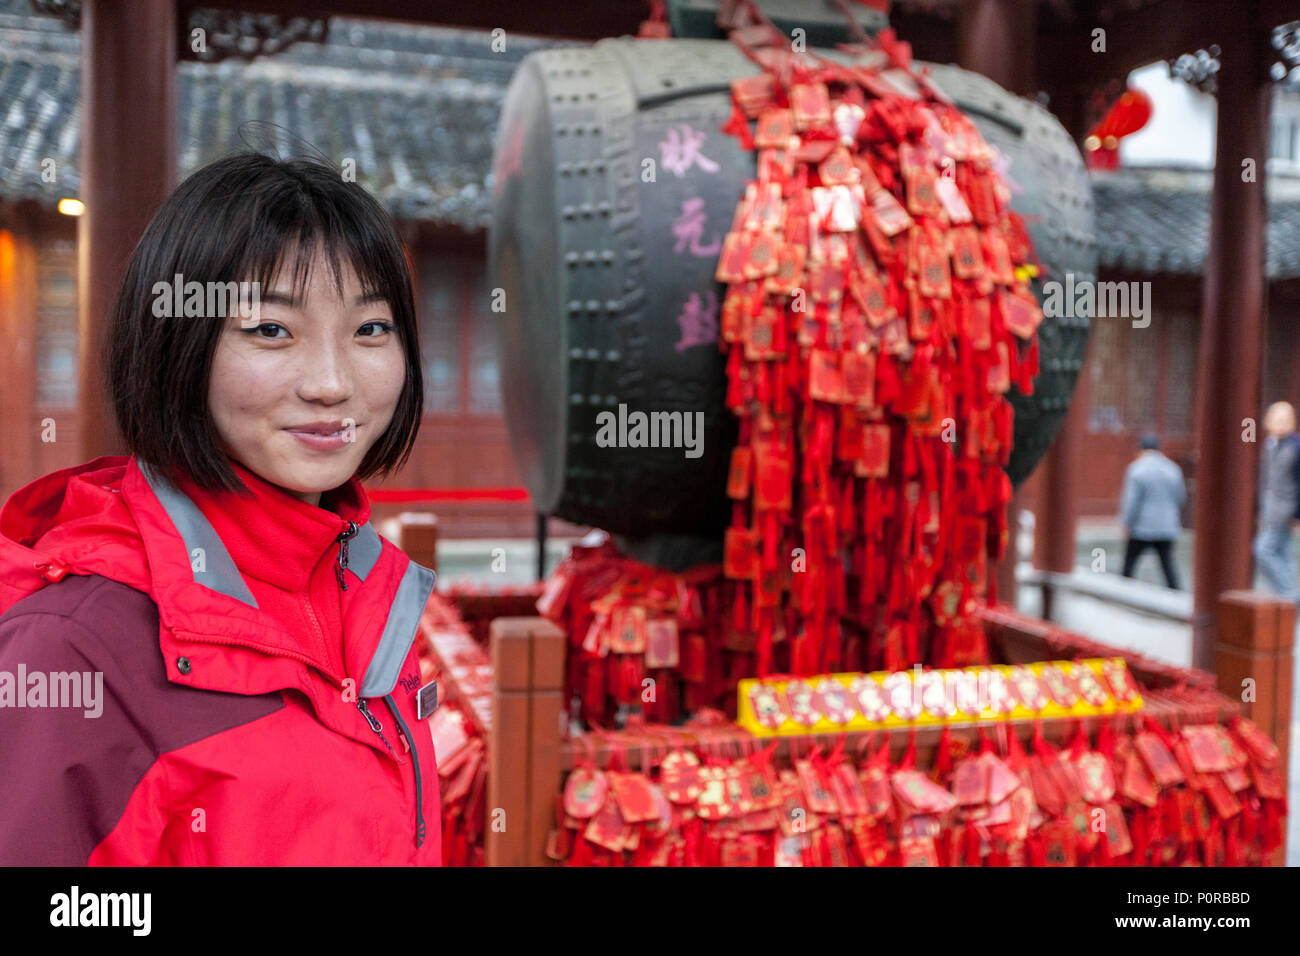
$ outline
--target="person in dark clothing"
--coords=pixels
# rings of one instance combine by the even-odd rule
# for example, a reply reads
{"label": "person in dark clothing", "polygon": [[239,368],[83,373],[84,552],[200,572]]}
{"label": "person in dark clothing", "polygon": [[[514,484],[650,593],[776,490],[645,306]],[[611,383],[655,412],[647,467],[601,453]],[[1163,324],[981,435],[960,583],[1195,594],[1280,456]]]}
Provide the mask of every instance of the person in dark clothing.
{"label": "person in dark clothing", "polygon": [[1264,444],[1259,483],[1257,533],[1253,548],[1259,570],[1275,593],[1293,602],[1300,598],[1300,584],[1297,580],[1297,565],[1292,543],[1291,528],[1300,513],[1300,438],[1296,433],[1296,413],[1288,402],[1276,402],[1265,413],[1264,424],[1267,437]]}
{"label": "person in dark clothing", "polygon": [[1179,589],[1179,577],[1172,550],[1181,529],[1180,510],[1186,499],[1185,483],[1180,467],[1159,451],[1156,436],[1146,434],[1141,441],[1142,452],[1126,469],[1121,502],[1121,519],[1127,538],[1122,576],[1132,577],[1137,561],[1148,548],[1155,548],[1168,588]]}

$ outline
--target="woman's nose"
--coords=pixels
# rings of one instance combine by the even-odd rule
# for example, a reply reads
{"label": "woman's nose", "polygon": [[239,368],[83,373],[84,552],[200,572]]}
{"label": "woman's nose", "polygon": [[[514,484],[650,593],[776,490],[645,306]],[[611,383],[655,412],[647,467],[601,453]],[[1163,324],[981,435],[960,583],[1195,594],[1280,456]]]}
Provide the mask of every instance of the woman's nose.
{"label": "woman's nose", "polygon": [[343,351],[333,346],[324,346],[313,351],[305,360],[301,373],[298,391],[302,399],[333,404],[347,399],[352,394],[353,380],[351,365]]}

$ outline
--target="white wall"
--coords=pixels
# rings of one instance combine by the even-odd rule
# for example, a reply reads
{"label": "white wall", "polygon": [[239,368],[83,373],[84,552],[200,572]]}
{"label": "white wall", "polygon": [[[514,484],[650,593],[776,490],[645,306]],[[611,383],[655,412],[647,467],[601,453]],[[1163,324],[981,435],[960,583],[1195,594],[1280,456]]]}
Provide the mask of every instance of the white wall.
{"label": "white wall", "polygon": [[1198,91],[1184,81],[1170,78],[1164,61],[1133,71],[1128,78],[1129,85],[1141,90],[1151,98],[1153,108],[1151,118],[1143,129],[1120,140],[1121,166],[1172,165],[1209,169],[1213,167],[1216,105],[1214,98]]}
{"label": "white wall", "polygon": [[[1201,93],[1184,81],[1170,78],[1164,61],[1134,71],[1129,75],[1128,85],[1143,90],[1151,99],[1153,106],[1152,116],[1145,128],[1119,141],[1121,166],[1171,165],[1205,169],[1212,169],[1214,160],[1216,101],[1212,96]],[[1272,107],[1272,122],[1285,135],[1294,136],[1291,160],[1270,160],[1270,171],[1300,173],[1300,93],[1294,87],[1287,89],[1278,84]]]}

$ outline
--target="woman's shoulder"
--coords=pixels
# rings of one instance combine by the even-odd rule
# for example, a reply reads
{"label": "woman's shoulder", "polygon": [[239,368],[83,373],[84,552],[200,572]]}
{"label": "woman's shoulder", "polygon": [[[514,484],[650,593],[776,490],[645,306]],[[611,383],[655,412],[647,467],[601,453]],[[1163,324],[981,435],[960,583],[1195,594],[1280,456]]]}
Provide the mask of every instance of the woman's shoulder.
{"label": "woman's shoulder", "polygon": [[96,657],[107,651],[119,666],[158,656],[158,609],[152,598],[145,593],[101,575],[80,575],[70,574],[19,600],[0,616],[0,660],[18,653],[27,658],[57,659],[72,656],[84,659]]}

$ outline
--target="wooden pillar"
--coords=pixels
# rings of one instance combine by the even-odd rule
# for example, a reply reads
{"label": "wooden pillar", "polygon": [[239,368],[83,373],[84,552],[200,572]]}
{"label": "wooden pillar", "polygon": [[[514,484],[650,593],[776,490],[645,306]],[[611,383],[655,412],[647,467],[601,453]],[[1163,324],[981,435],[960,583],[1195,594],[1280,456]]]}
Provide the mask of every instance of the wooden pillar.
{"label": "wooden pillar", "polygon": [[[1043,568],[1049,572],[1068,573],[1073,570],[1076,561],[1078,488],[1074,479],[1081,466],[1082,448],[1091,402],[1091,373],[1085,351],[1067,413],[1039,469],[1040,477],[1039,509],[1035,517],[1035,553]],[[1054,69],[1051,77],[1056,83],[1051,92],[1050,109],[1079,145],[1086,135],[1085,89],[1071,83],[1069,77]],[[1042,617],[1050,621],[1054,615],[1054,588],[1047,583],[1042,590]],[[1089,336],[1089,352],[1094,338]]]}
{"label": "wooden pillar", "polygon": [[1024,95],[1032,92],[1035,74],[1036,21],[1035,0],[970,0],[961,7],[958,41],[958,66],[983,74],[1011,92]]}
{"label": "wooden pillar", "polygon": [[[972,0],[962,8],[959,30],[959,67],[985,75],[1012,93],[1030,93],[1034,80],[1034,57],[1036,20],[1034,0]],[[1019,500],[1018,494],[1008,503],[1007,520],[1009,535],[1007,553],[997,568],[997,592],[999,601],[1015,606],[1017,589],[1014,574],[1017,552]]]}
{"label": "wooden pillar", "polygon": [[1194,667],[1214,668],[1214,625],[1218,597],[1223,591],[1249,589],[1257,470],[1262,428],[1255,443],[1243,441],[1243,420],[1258,419],[1262,331],[1264,326],[1266,225],[1265,173],[1272,85],[1268,77],[1265,41],[1257,1],[1249,0],[1220,16],[1217,33],[1222,65],[1218,75],[1216,150],[1208,255],[1203,280],[1201,337],[1199,343],[1197,388],[1193,656]]}
{"label": "wooden pillar", "polygon": [[490,629],[491,658],[495,682],[492,726],[488,743],[488,798],[485,853],[487,866],[537,866],[547,864],[546,841],[554,819],[554,804],[561,778],[561,749],[565,634],[551,622],[541,617],[495,618]]}
{"label": "wooden pillar", "polygon": [[105,393],[100,357],[101,336],[128,257],[161,202],[176,184],[176,14],[173,0],[83,0],[81,18],[81,199],[86,207],[78,222],[79,354],[78,397],[79,427],[84,458],[126,453]]}
{"label": "wooden pillar", "polygon": [[39,425],[33,414],[36,394],[36,326],[38,265],[32,230],[20,218],[0,230],[0,380],[5,384],[0,390],[0,433],[5,449],[0,458],[0,497],[6,497],[36,477],[35,446]]}

